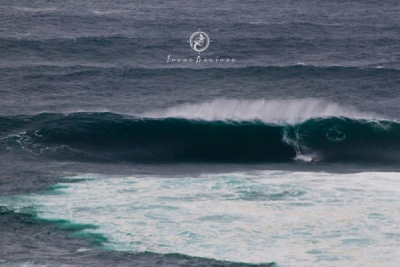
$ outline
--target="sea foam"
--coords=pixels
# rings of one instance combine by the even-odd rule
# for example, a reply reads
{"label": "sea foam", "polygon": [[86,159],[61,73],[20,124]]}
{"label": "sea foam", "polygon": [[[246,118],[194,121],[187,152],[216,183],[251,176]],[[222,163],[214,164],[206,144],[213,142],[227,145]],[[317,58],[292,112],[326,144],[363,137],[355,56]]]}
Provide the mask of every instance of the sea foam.
{"label": "sea foam", "polygon": [[261,171],[246,173],[209,174],[198,177],[158,177],[154,176],[110,178],[99,177],[74,183],[61,183],[46,194],[5,197],[0,197],[0,204],[18,210],[31,206],[40,218],[55,221],[65,220],[75,224],[94,225],[99,226],[84,231],[103,235],[110,241],[103,244],[105,249],[136,252],[147,251],[159,253],[176,253],[222,260],[253,263],[274,262],[281,266],[391,266],[400,260],[397,250],[400,245],[399,233],[400,217],[400,182],[398,173],[369,172],[350,174],[274,171]]}

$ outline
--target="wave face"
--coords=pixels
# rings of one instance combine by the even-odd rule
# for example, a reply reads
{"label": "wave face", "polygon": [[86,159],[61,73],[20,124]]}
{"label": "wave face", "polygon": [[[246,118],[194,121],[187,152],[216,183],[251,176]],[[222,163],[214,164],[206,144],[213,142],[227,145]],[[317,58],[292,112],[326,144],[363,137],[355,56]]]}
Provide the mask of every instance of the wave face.
{"label": "wave face", "polygon": [[[21,134],[9,136],[3,140],[8,144],[12,141],[36,153],[43,153],[56,157],[77,157],[103,160],[145,162],[159,161],[163,162],[186,161],[219,161],[223,162],[260,161],[277,161],[288,160],[296,155],[293,148],[283,141],[281,127],[249,122],[226,122],[218,121],[212,122],[198,121],[174,118],[164,119],[156,119],[128,118],[120,115],[109,113],[76,113],[65,116],[53,115],[51,119],[41,122],[39,127],[27,131]],[[31,121],[37,121],[33,117]]]}
{"label": "wave face", "polygon": [[[128,116],[111,113],[74,113],[66,115],[58,114],[42,114],[30,116],[4,117],[0,119],[5,126],[1,130],[1,148],[11,151],[26,150],[38,156],[67,160],[157,163],[183,162],[289,162],[302,157],[316,157],[317,161],[332,162],[398,162],[400,155],[400,124],[394,121],[350,118],[346,117],[331,117],[311,118],[292,124],[267,123],[260,120],[245,121],[221,120],[201,120],[190,118],[148,118]],[[22,127],[26,130],[15,134]]]}

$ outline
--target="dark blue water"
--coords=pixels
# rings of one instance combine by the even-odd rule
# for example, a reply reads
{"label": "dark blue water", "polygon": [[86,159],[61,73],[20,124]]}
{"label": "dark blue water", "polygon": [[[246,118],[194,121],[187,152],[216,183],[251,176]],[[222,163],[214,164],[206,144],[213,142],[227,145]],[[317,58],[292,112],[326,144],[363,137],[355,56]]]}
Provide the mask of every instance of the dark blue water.
{"label": "dark blue water", "polygon": [[[86,173],[109,175],[197,175],[240,171],[271,170],[349,173],[366,171],[397,172],[399,168],[400,128],[400,8],[398,1],[202,1],[198,2],[176,1],[151,3],[144,1],[3,1],[0,6],[0,194],[4,196],[46,193],[61,177]],[[52,221],[42,219],[35,209],[19,209],[0,200],[0,265],[97,266],[287,266],[277,261],[249,260],[250,255],[242,255],[240,262],[228,258],[197,257],[177,251],[159,254],[157,250],[123,251],[106,248],[107,237],[101,233],[82,236],[82,229],[99,226],[75,224],[66,228],[64,220]],[[211,40],[208,49],[200,54],[192,50],[188,41],[192,33],[199,30],[206,32]],[[170,62],[168,58],[197,60],[198,55],[204,59],[226,59],[222,62]],[[315,158],[318,164],[309,164],[310,158]]]}

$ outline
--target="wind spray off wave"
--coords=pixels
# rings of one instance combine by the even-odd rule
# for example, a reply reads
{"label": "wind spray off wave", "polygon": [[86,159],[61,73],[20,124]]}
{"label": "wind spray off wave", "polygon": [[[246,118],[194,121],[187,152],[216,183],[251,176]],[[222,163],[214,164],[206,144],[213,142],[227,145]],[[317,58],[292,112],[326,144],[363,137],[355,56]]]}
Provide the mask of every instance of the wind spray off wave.
{"label": "wind spray off wave", "polygon": [[142,114],[143,117],[156,118],[184,118],[190,120],[219,121],[259,121],[270,124],[294,124],[303,122],[309,119],[333,117],[344,117],[354,119],[364,119],[371,120],[384,118],[372,113],[362,112],[350,107],[344,107],[339,104],[322,100],[309,98],[310,99],[274,100],[247,100],[225,99],[217,99],[212,101],[195,104],[185,104],[157,111],[153,111]]}

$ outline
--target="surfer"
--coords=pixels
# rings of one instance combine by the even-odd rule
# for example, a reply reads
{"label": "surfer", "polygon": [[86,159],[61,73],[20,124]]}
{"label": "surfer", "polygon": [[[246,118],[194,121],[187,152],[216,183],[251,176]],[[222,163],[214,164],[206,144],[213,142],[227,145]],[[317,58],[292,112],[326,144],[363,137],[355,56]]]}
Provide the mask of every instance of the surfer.
{"label": "surfer", "polygon": [[310,161],[313,163],[315,162],[315,158],[313,156]]}

